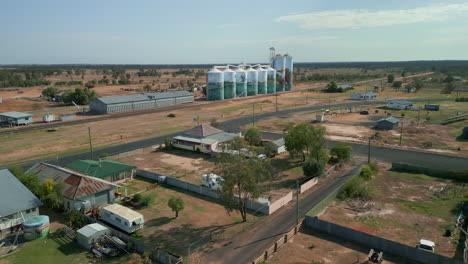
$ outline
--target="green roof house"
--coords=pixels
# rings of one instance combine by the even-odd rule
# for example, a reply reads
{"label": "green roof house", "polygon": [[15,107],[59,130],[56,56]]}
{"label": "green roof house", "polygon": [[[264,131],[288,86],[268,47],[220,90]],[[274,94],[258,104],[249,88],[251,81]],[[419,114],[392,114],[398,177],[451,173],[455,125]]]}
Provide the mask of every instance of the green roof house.
{"label": "green roof house", "polygon": [[131,165],[110,160],[95,161],[93,160],[77,160],[73,162],[66,165],[65,167],[89,176],[99,178],[110,182],[114,182],[130,178],[131,180],[136,174],[136,167]]}

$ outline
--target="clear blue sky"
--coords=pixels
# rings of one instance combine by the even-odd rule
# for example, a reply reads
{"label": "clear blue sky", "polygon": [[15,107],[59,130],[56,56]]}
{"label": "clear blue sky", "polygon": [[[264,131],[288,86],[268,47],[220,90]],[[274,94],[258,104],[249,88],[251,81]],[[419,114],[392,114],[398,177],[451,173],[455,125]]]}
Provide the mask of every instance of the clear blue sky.
{"label": "clear blue sky", "polygon": [[72,0],[5,0],[0,4],[0,64],[38,63],[43,64],[70,63],[141,64],[159,64],[265,62],[268,57],[268,48],[273,45],[278,52],[291,54],[297,62],[412,60],[468,59],[468,2],[459,0],[441,2],[430,0],[403,0],[386,1],[364,0],[295,0],[286,1],[240,0],[234,1],[144,0]]}

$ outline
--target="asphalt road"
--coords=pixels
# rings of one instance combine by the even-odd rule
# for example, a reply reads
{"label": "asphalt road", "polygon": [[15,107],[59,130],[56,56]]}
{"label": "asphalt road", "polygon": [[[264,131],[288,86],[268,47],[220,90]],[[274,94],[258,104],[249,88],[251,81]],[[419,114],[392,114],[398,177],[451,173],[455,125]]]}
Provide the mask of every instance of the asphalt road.
{"label": "asphalt road", "polygon": [[[295,202],[287,208],[281,209],[258,223],[251,229],[235,237],[232,241],[228,241],[221,247],[213,249],[203,255],[200,263],[246,263],[261,255],[264,250],[272,245],[293,227],[296,223],[296,211]],[[301,197],[299,204],[299,219],[305,216],[305,214],[331,193],[345,183],[349,178],[358,173],[363,162],[359,162],[351,168],[327,182],[317,190],[309,193],[305,196]]]}
{"label": "asphalt road", "polygon": [[[384,147],[372,147],[371,151],[373,159],[379,159],[391,162],[403,162],[412,164],[437,168],[442,168],[461,169],[468,168],[468,159],[460,158],[432,153],[425,153],[407,150],[401,150]],[[248,116],[221,122],[221,128],[227,131],[235,132],[239,131],[241,126],[263,119],[271,117],[280,116],[288,117],[288,114],[306,111],[316,111],[325,108],[343,108],[361,105],[365,103],[368,105],[382,104],[386,101],[374,101],[366,102],[359,101],[355,102],[327,105],[315,106],[283,110],[276,112],[271,112],[253,116]],[[161,136],[157,136],[146,139],[94,150],[94,156],[95,158],[104,153],[111,155],[122,153],[163,143],[165,138],[176,136],[183,131]],[[42,159],[16,164],[27,169],[36,163],[41,161],[59,165],[64,165],[79,159],[90,159],[90,152],[82,152],[80,153],[70,154],[53,158]],[[362,144],[352,143],[355,153],[359,153],[367,155],[367,146]],[[431,101],[445,101],[448,99],[416,99],[412,101],[430,102]],[[337,142],[330,141],[330,145],[337,144]]]}

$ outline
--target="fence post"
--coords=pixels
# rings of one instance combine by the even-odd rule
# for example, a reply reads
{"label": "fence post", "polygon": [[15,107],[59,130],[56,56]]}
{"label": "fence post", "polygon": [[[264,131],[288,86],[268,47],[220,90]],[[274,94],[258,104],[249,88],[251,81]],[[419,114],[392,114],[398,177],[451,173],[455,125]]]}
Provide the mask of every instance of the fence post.
{"label": "fence post", "polygon": [[274,252],[277,252],[278,246],[277,242],[275,242],[274,247]]}
{"label": "fence post", "polygon": [[264,260],[267,260],[268,258],[268,251],[265,251],[264,256]]}
{"label": "fence post", "polygon": [[287,233],[286,235],[285,233],[284,239],[284,243],[287,243],[288,241]]}

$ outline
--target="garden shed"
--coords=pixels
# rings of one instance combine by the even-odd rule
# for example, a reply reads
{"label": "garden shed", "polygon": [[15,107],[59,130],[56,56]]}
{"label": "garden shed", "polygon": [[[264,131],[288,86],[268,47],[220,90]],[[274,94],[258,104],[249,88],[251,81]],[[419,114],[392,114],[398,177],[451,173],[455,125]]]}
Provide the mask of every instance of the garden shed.
{"label": "garden shed", "polygon": [[94,223],[85,226],[78,230],[76,235],[77,243],[84,248],[88,250],[90,250],[94,244],[98,242],[100,238],[101,238],[105,235],[109,236],[111,235],[111,231],[106,227],[98,223]]}

